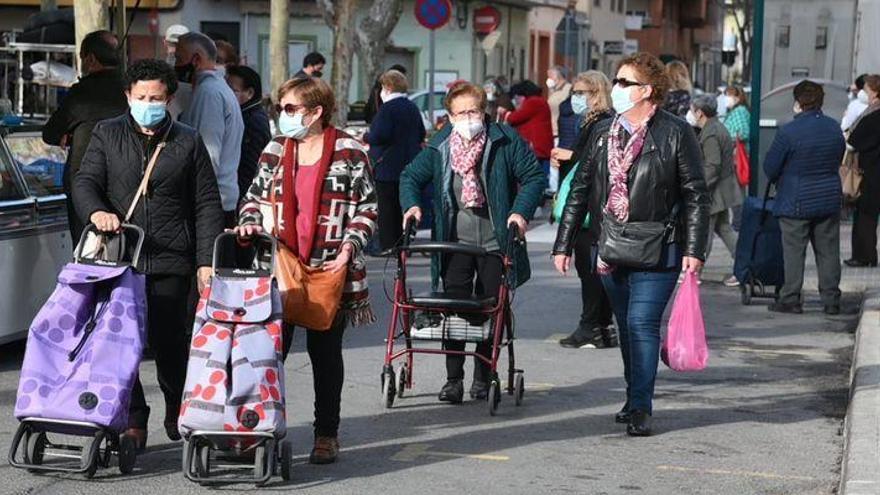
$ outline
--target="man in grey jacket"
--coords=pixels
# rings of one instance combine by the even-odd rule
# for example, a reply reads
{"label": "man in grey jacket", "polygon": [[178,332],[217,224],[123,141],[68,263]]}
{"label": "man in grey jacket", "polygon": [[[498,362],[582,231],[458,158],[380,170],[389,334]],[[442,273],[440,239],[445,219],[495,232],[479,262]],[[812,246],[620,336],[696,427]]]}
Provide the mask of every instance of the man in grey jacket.
{"label": "man in grey jacket", "polygon": [[[729,209],[742,204],[743,198],[735,176],[734,163],[734,143],[729,133],[717,116],[717,99],[712,95],[702,95],[694,98],[686,118],[692,125],[701,129],[699,137],[703,160],[704,171],[707,187],[712,200],[709,235],[706,255],[707,261],[712,247],[712,238],[716,233],[721,239],[733,258],[735,256],[737,237],[731,227]],[[725,280],[725,285],[733,287],[740,285],[733,274]]]}
{"label": "man in grey jacket", "polygon": [[180,118],[181,122],[189,125],[198,130],[210,156],[218,182],[222,205],[225,215],[227,227],[235,227],[237,203],[239,197],[237,168],[239,164],[244,125],[239,105],[234,94],[216,67],[217,49],[215,43],[206,35],[196,32],[191,32],[180,36],[175,54],[176,59],[175,68],[179,81],[192,83],[194,90],[189,108],[185,109]]}

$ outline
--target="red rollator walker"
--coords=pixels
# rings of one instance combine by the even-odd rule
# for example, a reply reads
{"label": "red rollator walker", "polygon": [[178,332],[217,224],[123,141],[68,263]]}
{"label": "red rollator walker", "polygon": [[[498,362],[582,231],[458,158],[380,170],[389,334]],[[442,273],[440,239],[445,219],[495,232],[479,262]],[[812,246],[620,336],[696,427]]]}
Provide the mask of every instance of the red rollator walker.
{"label": "red rollator walker", "polygon": [[[473,356],[489,365],[490,377],[488,399],[489,415],[496,415],[501,396],[501,384],[497,370],[502,348],[507,348],[508,356],[507,394],[513,395],[517,406],[521,405],[524,393],[524,371],[515,367],[514,338],[514,318],[511,306],[516,280],[513,252],[516,246],[525,246],[516,226],[511,224],[509,236],[502,252],[489,252],[483,248],[451,242],[412,243],[416,227],[412,223],[407,226],[402,242],[396,249],[397,267],[392,304],[392,317],[388,328],[386,349],[382,378],[382,400],[386,408],[392,408],[395,398],[401,398],[413,387],[414,355],[420,354]],[[464,298],[443,292],[432,292],[414,295],[407,285],[407,267],[409,259],[415,254],[442,256],[456,253],[477,257],[495,256],[501,258],[503,279],[497,294],[485,297],[473,296]],[[488,359],[474,352],[447,350],[443,344],[440,348],[414,345],[421,342],[444,343],[448,341],[491,342],[491,355]],[[397,360],[403,361],[395,374],[394,364]],[[403,341],[402,348],[395,348],[395,342]]]}

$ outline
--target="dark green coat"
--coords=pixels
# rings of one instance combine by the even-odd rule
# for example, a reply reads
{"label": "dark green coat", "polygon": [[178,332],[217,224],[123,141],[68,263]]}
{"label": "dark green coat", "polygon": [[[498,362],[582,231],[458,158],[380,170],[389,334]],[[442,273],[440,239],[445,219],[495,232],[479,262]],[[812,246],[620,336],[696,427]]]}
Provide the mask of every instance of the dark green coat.
{"label": "dark green coat", "polygon": [[[535,156],[524,140],[519,137],[515,130],[505,124],[489,124],[488,139],[482,158],[481,175],[486,191],[490,214],[499,246],[504,250],[508,239],[507,218],[517,212],[530,222],[541,201],[546,185],[546,177]],[[448,125],[430,140],[428,145],[404,170],[400,179],[400,200],[404,213],[412,207],[420,205],[420,192],[430,183],[434,184],[433,204],[435,221],[431,238],[436,241],[449,241],[454,218],[457,213],[458,203],[453,195],[453,172],[451,167],[449,139],[452,125]],[[529,255],[524,247],[516,248],[514,257],[517,287],[530,278]],[[436,288],[442,271],[439,258],[435,256],[432,262],[432,279]]]}

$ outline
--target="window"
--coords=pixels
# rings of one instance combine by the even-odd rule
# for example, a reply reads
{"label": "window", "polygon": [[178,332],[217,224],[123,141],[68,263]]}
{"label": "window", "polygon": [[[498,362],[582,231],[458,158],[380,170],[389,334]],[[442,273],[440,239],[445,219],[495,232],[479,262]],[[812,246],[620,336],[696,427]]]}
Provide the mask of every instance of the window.
{"label": "window", "polygon": [[781,48],[788,48],[790,45],[790,26],[786,25],[782,25],[777,27],[777,46]]}
{"label": "window", "polygon": [[601,0],[594,0],[594,6],[596,7],[600,7],[601,9],[601,4],[602,4]]}
{"label": "window", "polygon": [[39,132],[23,132],[21,133],[10,133],[5,139],[11,153],[27,183],[28,187],[33,195],[40,197],[63,194],[62,177],[67,154],[62,148],[48,145],[43,142]]}
{"label": "window", "polygon": [[816,49],[826,49],[828,44],[828,26],[818,26],[817,28],[815,46]]}
{"label": "window", "polygon": [[0,202],[5,201],[11,201],[24,199],[25,195],[17,183],[16,175],[12,163],[7,159],[8,155],[4,153],[0,153]]}
{"label": "window", "polygon": [[618,3],[618,12],[620,13],[624,13],[625,11],[625,6],[626,0],[619,0]]}

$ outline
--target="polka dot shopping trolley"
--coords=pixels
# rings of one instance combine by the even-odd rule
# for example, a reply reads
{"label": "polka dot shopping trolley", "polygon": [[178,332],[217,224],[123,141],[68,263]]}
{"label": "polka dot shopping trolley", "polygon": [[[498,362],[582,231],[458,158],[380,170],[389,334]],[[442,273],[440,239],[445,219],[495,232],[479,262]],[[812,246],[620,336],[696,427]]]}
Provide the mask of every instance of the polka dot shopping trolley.
{"label": "polka dot shopping trolley", "polygon": [[[20,423],[10,448],[9,461],[12,466],[36,472],[82,473],[91,479],[98,467],[109,467],[112,459],[116,457],[120,472],[127,474],[133,470],[136,459],[134,439],[121,434],[128,426],[131,388],[137,375],[145,340],[146,301],[144,275],[136,271],[144,234],[138,226],[123,224],[120,234],[88,235],[97,232],[93,224],[88,227],[81,238],[74,253],[74,262],[67,264],[59,274],[56,288],[35,318],[29,331],[14,412]],[[88,258],[81,256],[87,239],[99,239],[100,255]],[[122,261],[126,252],[131,252],[130,261]]]}
{"label": "polka dot shopping trolley", "polygon": [[[285,439],[286,425],[284,374],[282,352],[282,310],[280,294],[272,271],[275,241],[271,236],[259,236],[242,245],[235,234],[225,232],[216,239],[214,251],[214,276],[209,287],[204,290],[198,303],[188,364],[186,384],[178,425],[184,439],[183,472],[189,480],[203,484],[234,481],[248,481],[262,487],[276,473],[286,480],[290,478],[291,446]],[[249,470],[252,474],[241,477],[242,470]]]}

